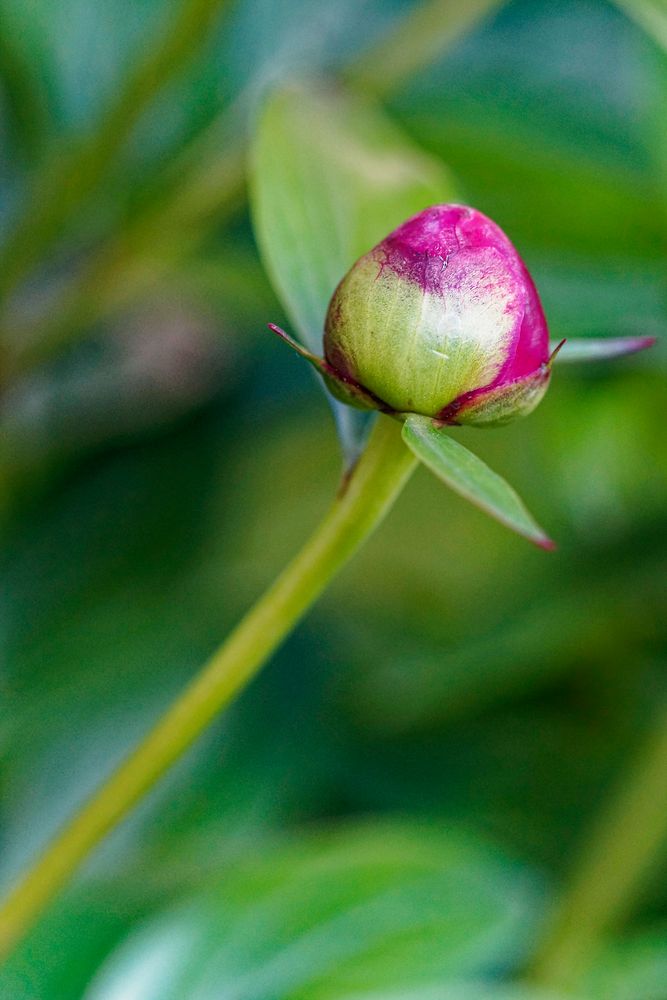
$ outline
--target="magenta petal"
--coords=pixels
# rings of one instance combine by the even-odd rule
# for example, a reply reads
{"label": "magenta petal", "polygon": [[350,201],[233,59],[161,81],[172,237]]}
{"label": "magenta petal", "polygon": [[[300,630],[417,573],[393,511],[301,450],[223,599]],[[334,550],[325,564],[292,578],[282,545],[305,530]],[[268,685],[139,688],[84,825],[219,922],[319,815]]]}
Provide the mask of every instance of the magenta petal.
{"label": "magenta petal", "polygon": [[447,295],[448,287],[456,278],[450,264],[455,264],[457,269],[475,265],[475,252],[482,248],[494,248],[503,267],[514,273],[518,296],[511,306],[516,315],[516,326],[513,344],[501,369],[491,384],[478,388],[491,389],[530,375],[549,360],[549,343],[548,328],[540,300],[533,280],[514,246],[499,226],[481,212],[462,205],[437,205],[402,223],[382,244],[383,264],[404,279],[417,283],[426,291]]}
{"label": "magenta petal", "polygon": [[541,303],[533,280],[521,261],[527,297],[525,314],[521,326],[515,357],[506,374],[506,381],[512,381],[525,376],[535,371],[539,366],[548,362],[550,352],[549,343],[548,328]]}

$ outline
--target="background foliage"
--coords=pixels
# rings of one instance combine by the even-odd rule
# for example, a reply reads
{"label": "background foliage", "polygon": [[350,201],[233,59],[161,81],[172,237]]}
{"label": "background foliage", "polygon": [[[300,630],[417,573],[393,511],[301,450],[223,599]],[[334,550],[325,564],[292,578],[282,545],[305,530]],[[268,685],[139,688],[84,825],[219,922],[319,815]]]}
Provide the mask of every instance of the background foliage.
{"label": "background foliage", "polygon": [[[0,171],[3,398],[0,416],[3,535],[2,575],[1,868],[7,882],[131,746],[303,540],[334,492],[340,460],[333,423],[313,377],[266,332],[266,321],[287,322],[257,256],[245,195],[245,145],[271,87],[295,77],[333,76],[364,101],[380,93],[391,123],[377,139],[380,157],[401,129],[430,164],[429,185],[449,184],[508,231],[535,275],[554,337],[663,333],[652,354],[598,368],[558,370],[546,401],[530,419],[495,432],[460,435],[511,480],[560,546],[550,557],[533,550],[419,472],[388,520],[251,688],[99,853],[0,974],[0,995],[17,1000],[189,998],[435,1000],[545,996],[511,984],[525,964],[594,816],[642,739],[664,716],[667,471],[664,440],[665,329],[667,325],[667,55],[630,17],[657,5],[514,0],[489,11],[464,38],[434,33],[440,51],[408,68],[365,57],[417,6],[392,0],[210,2],[73,0],[27,4],[0,3]],[[657,867],[569,996],[633,1000],[667,999],[667,896],[663,869]],[[312,144],[327,144],[333,134],[326,114],[312,127]],[[159,49],[166,23],[180,17],[171,47]],[[345,162],[346,119],[336,153]]]}

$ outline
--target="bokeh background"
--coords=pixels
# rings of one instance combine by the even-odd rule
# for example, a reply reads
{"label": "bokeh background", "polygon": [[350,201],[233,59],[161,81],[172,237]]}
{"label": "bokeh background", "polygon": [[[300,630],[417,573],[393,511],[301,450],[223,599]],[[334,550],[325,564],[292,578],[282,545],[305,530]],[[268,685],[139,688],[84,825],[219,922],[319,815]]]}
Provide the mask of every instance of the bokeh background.
{"label": "bokeh background", "polygon": [[[94,857],[0,974],[0,995],[7,1000],[237,1000],[496,997],[495,985],[520,975],[604,805],[652,732],[665,724],[667,204],[667,11],[658,3],[514,0],[481,4],[467,31],[434,34],[434,49],[379,90],[386,109],[415,141],[448,164],[470,203],[492,216],[512,237],[536,278],[554,338],[656,334],[663,340],[648,354],[594,367],[558,369],[546,401],[531,418],[496,432],[468,432],[463,438],[515,485],[560,547],[552,556],[533,549],[418,472],[386,522],[249,689]],[[0,254],[2,589],[0,872],[8,882],[137,740],[309,534],[335,491],[341,458],[330,411],[311,373],[266,331],[266,321],[287,322],[260,264],[246,204],[243,148],[267,89],[285,77],[322,72],[364,90],[364,58],[419,5],[393,0],[238,0],[231,4],[163,0],[2,0],[0,7]],[[667,869],[658,853],[568,996],[634,1000],[667,999]],[[166,26],[177,22],[170,48],[164,56]]]}

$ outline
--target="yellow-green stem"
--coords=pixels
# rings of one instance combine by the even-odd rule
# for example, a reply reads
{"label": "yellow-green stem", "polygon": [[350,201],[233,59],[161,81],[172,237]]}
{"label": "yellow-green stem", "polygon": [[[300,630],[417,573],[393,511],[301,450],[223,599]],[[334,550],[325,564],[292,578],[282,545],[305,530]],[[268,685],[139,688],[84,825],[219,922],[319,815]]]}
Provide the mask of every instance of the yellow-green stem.
{"label": "yellow-green stem", "polygon": [[608,932],[627,914],[644,886],[651,871],[661,860],[667,849],[667,710],[663,710],[598,819],[588,839],[563,900],[558,907],[529,971],[530,980],[549,987],[566,988],[574,985]]}
{"label": "yellow-green stem", "polygon": [[366,448],[343,491],[306,545],[255,605],[144,740],[54,840],[10,894],[0,910],[0,955],[5,955],[34,922],[90,852],[208,726],[214,717],[244,688],[333,577],[381,521],[406,482],[417,461],[402,442],[400,424],[382,415],[378,420]]}

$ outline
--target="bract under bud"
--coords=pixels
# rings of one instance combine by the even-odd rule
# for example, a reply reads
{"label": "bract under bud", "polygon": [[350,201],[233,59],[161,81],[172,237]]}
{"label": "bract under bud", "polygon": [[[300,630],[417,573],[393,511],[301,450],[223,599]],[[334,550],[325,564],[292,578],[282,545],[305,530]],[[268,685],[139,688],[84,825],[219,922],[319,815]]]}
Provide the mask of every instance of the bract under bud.
{"label": "bract under bud", "polygon": [[475,209],[458,205],[436,205],[409,219],[353,265],[334,293],[326,319],[324,343],[326,368],[342,383],[356,386],[376,400],[378,408],[400,413],[417,413],[433,417],[444,423],[500,424],[531,411],[546,391],[550,374],[548,329],[533,281],[512,243],[496,224]]}

